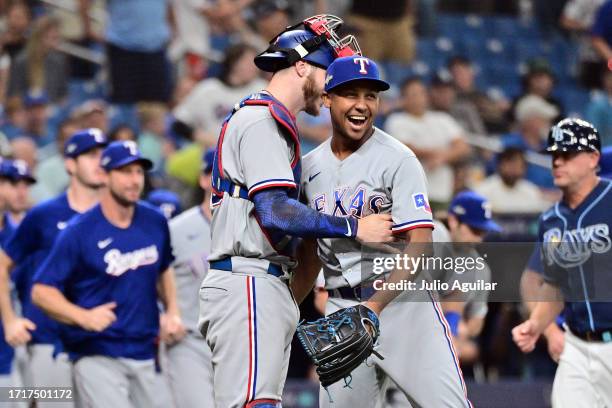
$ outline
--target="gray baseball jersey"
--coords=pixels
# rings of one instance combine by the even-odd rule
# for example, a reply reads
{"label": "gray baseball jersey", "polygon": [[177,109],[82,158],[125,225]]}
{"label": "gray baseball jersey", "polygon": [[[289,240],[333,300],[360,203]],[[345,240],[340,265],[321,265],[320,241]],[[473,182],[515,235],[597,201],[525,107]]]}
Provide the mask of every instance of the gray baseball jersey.
{"label": "gray baseball jersey", "polygon": [[[269,263],[282,265],[285,272],[296,262],[290,257],[277,252],[258,223],[252,201],[225,192],[220,202],[217,195],[213,200],[211,267],[202,284],[200,291],[200,312],[199,327],[212,351],[214,395],[214,406],[221,408],[241,408],[257,400],[271,400],[280,401],[288,368],[291,343],[299,318],[299,310],[288,287],[287,280],[268,274]],[[294,152],[299,151],[292,140],[286,137],[266,106],[244,106],[234,113],[223,129],[219,140],[218,155],[213,168],[213,175],[218,171],[221,178],[247,188],[250,195],[265,188],[280,187],[288,188],[290,196],[297,196],[294,168],[298,172],[299,158]],[[226,262],[231,256],[231,270],[215,268],[213,261]],[[273,242],[287,242],[282,239]]]}
{"label": "gray baseball jersey", "polygon": [[[247,186],[250,195],[264,188],[281,187],[296,188],[291,165],[294,159],[293,142],[281,133],[267,106],[250,106],[238,110],[228,123],[221,144],[221,160],[224,177],[240,185]],[[226,193],[221,203],[214,207],[212,221],[212,246],[209,260],[214,261],[230,256],[235,256],[264,259],[279,264],[292,265],[293,261],[289,257],[279,254],[271,245],[252,212],[254,207],[252,201],[230,197]]]}
{"label": "gray baseball jersey", "polygon": [[178,305],[184,325],[188,330],[198,333],[197,329],[199,302],[199,291],[200,285],[208,269],[207,257],[211,249],[210,222],[205,217],[200,207],[196,206],[180,214],[169,222],[170,235],[175,259],[173,266],[175,274]]}
{"label": "gray baseball jersey", "polygon": [[214,401],[213,389],[211,351],[197,328],[199,313],[199,289],[208,269],[207,257],[210,251],[211,244],[210,231],[210,222],[204,215],[199,205],[180,214],[169,222],[170,232],[175,260],[173,264],[175,275],[177,291],[177,299],[182,319],[188,331],[187,335],[180,342],[165,347],[165,357],[164,372],[168,378],[174,402],[177,407],[187,408],[200,406],[203,401]]}
{"label": "gray baseball jersey", "polygon": [[[328,387],[333,403],[324,391],[319,392],[321,407],[340,407],[362,406],[364,401],[380,401],[385,384],[389,379],[395,382],[403,393],[417,406],[434,407],[469,407],[465,386],[450,338],[450,332],[439,305],[430,297],[428,302],[410,301],[409,292],[404,292],[380,314],[381,334],[378,348],[386,359],[368,359],[352,373],[351,387],[346,387],[341,382]],[[433,228],[432,215],[427,200],[425,176],[422,167],[412,151],[385,133],[376,128],[374,133],[358,150],[342,161],[338,160],[331,150],[330,139],[305,157],[303,163],[302,183],[304,195],[311,207],[328,214],[361,217],[374,213],[391,213],[393,218],[393,231],[399,233],[415,228]],[[373,272],[360,270],[362,255],[360,244],[346,239],[320,239],[318,248],[328,289],[357,285],[370,277]],[[357,303],[355,300],[330,297],[326,309],[327,314]]]}
{"label": "gray baseball jersey", "polygon": [[[303,158],[302,187],[309,206],[321,212],[337,216],[347,216],[362,217],[376,213],[391,213],[393,218],[393,231],[398,234],[419,227],[433,227],[432,214],[427,202],[427,190],[424,172],[420,163],[412,151],[392,137],[376,127],[374,133],[359,150],[342,161],[338,160],[331,150],[331,138]],[[371,273],[359,270],[362,259],[361,245],[353,239],[319,239],[319,253],[323,266],[326,282],[326,288],[331,289],[349,285],[353,287],[370,277]]]}

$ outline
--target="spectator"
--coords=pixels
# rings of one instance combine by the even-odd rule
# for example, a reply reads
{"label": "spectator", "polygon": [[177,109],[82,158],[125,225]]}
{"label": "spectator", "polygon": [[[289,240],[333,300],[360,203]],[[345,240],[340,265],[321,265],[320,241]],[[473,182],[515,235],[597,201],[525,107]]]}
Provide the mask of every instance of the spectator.
{"label": "spectator", "polygon": [[187,77],[195,81],[199,81],[205,76],[207,68],[207,57],[210,53],[210,27],[207,16],[207,12],[210,7],[208,0],[174,0],[172,3],[172,8],[176,22],[175,27],[176,35],[170,49],[170,53],[174,60],[182,60]]}
{"label": "spectator", "polygon": [[[265,86],[265,82],[258,77],[259,72],[253,62],[253,58],[257,55],[257,51],[249,45],[239,44],[228,49],[222,65],[222,71],[219,78],[208,78],[199,83],[185,99],[182,103],[175,108],[173,114],[177,120],[191,129],[189,136],[194,139],[193,131],[204,133],[195,137],[203,142],[208,147],[213,146],[217,140],[223,120],[233,107],[239,101],[246,95],[262,90]],[[199,175],[199,158],[202,152],[198,153],[198,165],[193,170],[194,178],[196,182]]]}
{"label": "spectator", "polygon": [[138,111],[141,131],[138,137],[138,145],[143,155],[151,160],[154,164],[153,170],[162,168],[163,162],[168,155],[173,152],[174,148],[172,144],[168,142],[165,136],[166,116],[169,113],[164,104],[151,103],[139,104]]}
{"label": "spectator", "polygon": [[32,139],[39,148],[42,148],[52,142],[52,140],[49,134],[48,123],[50,113],[48,103],[49,101],[45,93],[31,92],[24,97],[24,103],[26,110],[26,117],[25,122],[24,135]]}
{"label": "spectator", "polygon": [[464,138],[464,132],[456,121],[448,114],[429,110],[429,100],[427,90],[422,80],[415,78],[409,78],[401,85],[402,111],[390,115],[386,123],[385,130],[412,149],[423,165],[428,178],[430,206],[434,209],[445,208],[453,195],[453,171],[451,166],[469,155],[470,149]]}
{"label": "spectator", "polygon": [[275,38],[286,27],[290,25],[292,12],[288,0],[260,0],[254,2],[251,6],[249,12],[249,19],[256,32],[253,32],[246,24],[241,32],[242,41],[251,45],[257,49],[266,49],[268,45],[269,39]]}
{"label": "spectator", "polygon": [[[558,109],[539,96],[534,95],[530,95],[521,99],[518,103],[515,110],[515,115],[518,125],[518,132],[505,135],[502,139],[503,147],[515,147],[523,150],[526,152],[541,152],[545,144],[547,135],[552,123],[553,119],[557,117],[559,113]],[[529,163],[527,167],[526,179],[537,185],[539,188],[550,189],[554,187],[551,174],[550,169]]]}
{"label": "spectator", "polygon": [[[170,68],[166,55],[166,47],[171,35],[167,12],[169,8],[168,0],[133,0],[131,1],[107,1],[108,23],[105,34],[106,50],[110,74],[111,102],[119,104],[129,104],[145,101],[169,102],[171,90]],[[92,38],[96,37],[87,14],[90,6],[90,0],[79,0],[82,22],[86,32]]]}
{"label": "spectator", "polygon": [[37,146],[31,138],[27,137],[17,137],[11,141],[12,158],[23,161],[26,163],[29,169],[35,169],[37,165],[38,161],[38,153]]}
{"label": "spectator", "polygon": [[430,94],[432,109],[448,113],[460,124],[462,128],[466,130],[467,134],[486,135],[486,130],[482,119],[473,103],[466,99],[458,100],[456,91],[451,80],[438,75],[433,79],[430,89]]}
{"label": "spectator", "polygon": [[36,182],[36,179],[31,175],[30,168],[24,160],[5,160],[0,165],[0,197],[3,197],[8,214],[13,225],[18,225],[25,215],[30,206],[29,196],[30,186]]}
{"label": "spectator", "polygon": [[587,120],[593,124],[598,130],[601,136],[602,146],[612,145],[612,71],[608,70],[604,70],[602,76],[602,81],[603,92],[595,93],[592,98],[586,109],[585,115]]}
{"label": "spectator", "polygon": [[27,34],[30,27],[30,12],[25,2],[19,1],[13,1],[8,7],[6,13],[6,25],[5,30],[0,37],[0,47],[5,52],[13,59],[24,49],[27,41]]}
{"label": "spectator", "polygon": [[109,132],[108,137],[109,142],[120,141],[128,141],[126,140],[136,141],[137,139],[136,133],[132,127],[126,124],[120,124],[116,126]]}
{"label": "spectator", "polygon": [[385,1],[353,0],[350,10],[350,16],[347,21],[355,32],[364,55],[378,61],[390,61],[408,63],[413,60],[415,52],[415,36],[413,28],[414,23],[409,0],[389,0]]}
{"label": "spectator", "polygon": [[65,141],[73,134],[77,132],[80,128],[75,120],[69,119],[60,124],[58,128],[57,137],[55,142],[56,150],[52,155],[40,161],[35,170],[35,175],[38,181],[31,191],[31,195],[35,203],[52,198],[64,191],[68,185],[69,181],[69,177],[65,169],[64,158],[63,154]]}
{"label": "spectator", "polygon": [[83,129],[88,128],[96,128],[102,130],[103,134],[107,132],[109,128],[109,122],[108,107],[106,103],[101,100],[92,99],[84,102],[72,111],[71,116],[79,123],[79,127]]}
{"label": "spectator", "polygon": [[580,77],[579,78],[582,85],[588,88],[596,88],[600,87],[600,83],[601,73],[605,66],[592,45],[590,32],[598,9],[606,0],[570,0],[566,4],[560,19],[561,26],[573,34],[579,46]]}
{"label": "spectator", "polygon": [[52,103],[59,103],[67,96],[68,86],[68,65],[65,55],[56,50],[61,40],[58,20],[49,16],[42,16],[35,22],[31,35],[24,50],[16,57],[11,69],[11,77],[9,89],[9,95],[24,95],[30,92],[45,93]]}
{"label": "spectator", "polygon": [[497,133],[507,131],[509,124],[506,117],[506,113],[510,107],[509,103],[505,99],[497,100],[493,100],[476,88],[475,73],[471,62],[466,58],[461,56],[457,56],[450,59],[447,64],[454,85],[456,90],[458,103],[464,104],[471,104],[476,107],[488,133]]}
{"label": "spectator", "polygon": [[157,189],[152,191],[147,195],[146,200],[149,203],[159,209],[166,219],[169,220],[182,212],[180,197],[172,191],[164,189]]}
{"label": "spectator", "polygon": [[527,170],[527,163],[522,150],[514,147],[508,147],[497,156],[497,172],[483,181],[475,187],[475,191],[483,196],[488,200],[492,207],[492,211],[496,213],[538,213],[549,207],[551,203],[545,200],[538,187],[524,178]]}
{"label": "spectator", "polygon": [[9,97],[4,108],[4,119],[2,125],[0,126],[0,130],[7,138],[11,139],[25,134],[25,129],[27,121],[27,115],[23,103],[22,98],[18,96]]}
{"label": "spectator", "polygon": [[558,115],[554,120],[555,122],[559,120],[563,114],[564,110],[561,102],[552,95],[555,83],[555,78],[548,61],[540,58],[532,59],[528,64],[528,71],[523,80],[523,93],[515,99],[513,107],[516,107],[521,100],[527,96],[534,95],[542,98],[557,109]]}
{"label": "spectator", "polygon": [[330,112],[329,109],[323,106],[318,116],[313,116],[301,111],[297,116],[301,139],[301,151],[303,155],[309,152],[315,148],[321,143],[331,137],[332,132]]}
{"label": "spectator", "polygon": [[594,23],[591,31],[592,37],[592,44],[595,49],[603,61],[610,67],[612,59],[612,0],[607,0],[599,9],[596,14]]}

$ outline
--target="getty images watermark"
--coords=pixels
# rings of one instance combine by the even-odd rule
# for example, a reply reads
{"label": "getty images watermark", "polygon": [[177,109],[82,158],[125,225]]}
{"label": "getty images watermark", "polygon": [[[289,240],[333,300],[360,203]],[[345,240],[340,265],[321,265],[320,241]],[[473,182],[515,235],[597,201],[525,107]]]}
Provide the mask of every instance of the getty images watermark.
{"label": "getty images watermark", "polygon": [[[423,254],[417,257],[401,254],[396,254],[392,256],[373,257],[372,262],[372,272],[381,277],[373,280],[372,287],[376,290],[407,291],[457,291],[465,293],[473,291],[496,291],[498,282],[490,282],[490,271],[484,256],[427,256]],[[414,276],[418,270],[420,275],[424,275],[423,279],[413,280],[405,279],[395,282],[387,282],[388,273],[394,271],[407,271]]]}

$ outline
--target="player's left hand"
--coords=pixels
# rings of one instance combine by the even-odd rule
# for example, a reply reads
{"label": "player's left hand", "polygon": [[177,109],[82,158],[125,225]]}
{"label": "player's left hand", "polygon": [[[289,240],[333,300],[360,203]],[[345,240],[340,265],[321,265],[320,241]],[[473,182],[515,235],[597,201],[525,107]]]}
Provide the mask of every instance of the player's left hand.
{"label": "player's left hand", "polygon": [[178,342],[184,338],[186,334],[186,330],[179,315],[177,314],[165,313],[160,316],[160,336],[163,341],[168,344],[173,344]]}

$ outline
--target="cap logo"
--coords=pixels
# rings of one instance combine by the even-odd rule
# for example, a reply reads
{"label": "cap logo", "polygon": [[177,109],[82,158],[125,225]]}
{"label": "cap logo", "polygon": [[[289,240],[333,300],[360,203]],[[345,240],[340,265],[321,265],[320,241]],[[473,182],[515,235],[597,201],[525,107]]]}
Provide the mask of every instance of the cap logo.
{"label": "cap logo", "polygon": [[359,73],[364,75],[368,73],[367,68],[366,70],[366,65],[369,65],[369,60],[366,58],[362,57],[358,57],[353,59],[354,63],[360,65],[360,68]]}
{"label": "cap logo", "polygon": [[564,139],[564,131],[560,127],[556,126],[552,128],[552,138],[557,142],[562,142]]}
{"label": "cap logo", "polygon": [[73,153],[76,149],[77,147],[75,143],[72,143],[68,145],[66,149],[67,153]]}
{"label": "cap logo", "polygon": [[325,81],[325,82],[326,87],[333,78],[333,75],[327,75]]}
{"label": "cap logo", "polygon": [[27,174],[27,165],[25,161],[18,159],[13,162],[15,168],[16,168],[19,175],[23,175]]}
{"label": "cap logo", "polygon": [[492,207],[490,203],[488,202],[483,202],[482,205],[482,207],[484,211],[484,215],[486,219],[491,219],[492,217]]}
{"label": "cap logo", "polygon": [[130,153],[130,155],[135,156],[139,156],[138,147],[136,143],[136,142],[129,140],[130,141],[125,141],[123,142],[123,146],[128,149],[129,149]]}
{"label": "cap logo", "polygon": [[105,156],[105,158],[104,156],[101,162],[102,166],[106,166],[110,163],[111,159],[109,156]]}
{"label": "cap logo", "polygon": [[97,143],[104,143],[105,141],[104,135],[100,129],[95,128],[91,130],[91,133]]}

